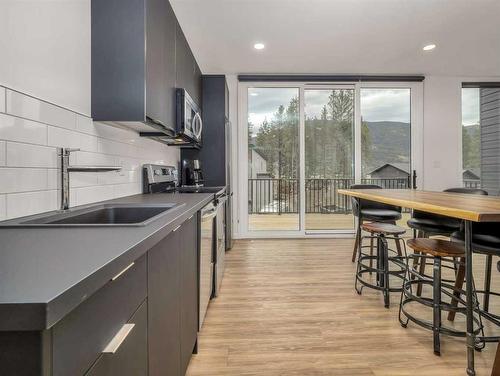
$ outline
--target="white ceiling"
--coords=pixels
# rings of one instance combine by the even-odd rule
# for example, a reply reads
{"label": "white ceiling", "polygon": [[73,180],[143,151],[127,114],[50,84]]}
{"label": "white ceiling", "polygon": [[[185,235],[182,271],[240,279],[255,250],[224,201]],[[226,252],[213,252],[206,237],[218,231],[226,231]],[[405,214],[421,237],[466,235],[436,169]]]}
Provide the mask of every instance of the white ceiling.
{"label": "white ceiling", "polygon": [[[206,73],[266,73],[349,74],[410,74],[476,76],[500,76],[500,0],[170,0],[202,71]],[[423,52],[421,47],[431,42],[438,45],[433,52]],[[253,50],[254,42],[263,42],[267,47],[261,51]]]}

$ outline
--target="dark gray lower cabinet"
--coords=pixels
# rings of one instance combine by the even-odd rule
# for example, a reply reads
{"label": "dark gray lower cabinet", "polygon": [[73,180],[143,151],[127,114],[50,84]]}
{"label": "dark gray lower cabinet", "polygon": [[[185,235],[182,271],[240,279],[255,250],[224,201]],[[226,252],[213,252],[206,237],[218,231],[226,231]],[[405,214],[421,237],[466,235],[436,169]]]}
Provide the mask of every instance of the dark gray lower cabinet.
{"label": "dark gray lower cabinet", "polygon": [[[0,375],[4,376],[76,376],[80,375],[103,376],[184,376],[197,341],[198,315],[198,299],[199,215],[195,214],[139,258],[87,299],[51,328],[41,332],[0,332]],[[103,351],[117,338],[119,345],[113,353]],[[135,325],[126,336],[120,336],[125,325],[131,323]]]}
{"label": "dark gray lower cabinet", "polygon": [[86,375],[91,376],[146,376],[148,372],[147,337],[147,303],[144,302],[128,322],[135,325],[118,348],[115,353],[110,353],[102,354],[94,365]]}
{"label": "dark gray lower cabinet", "polygon": [[184,375],[189,364],[190,359],[197,340],[198,318],[199,309],[198,306],[198,250],[197,221],[195,216],[184,224],[179,231],[179,237],[181,253],[181,299],[180,303],[181,319],[181,374]]}
{"label": "dark gray lower cabinet", "polygon": [[184,375],[197,340],[198,314],[198,245],[197,216],[195,215],[152,248],[148,253],[148,311],[149,375],[154,376],[175,376]]}
{"label": "dark gray lower cabinet", "polygon": [[105,347],[129,320],[147,296],[146,257],[142,256],[139,260],[116,280],[112,280],[89,298],[53,327],[52,332],[52,372],[54,376],[81,375],[85,373],[100,355]]}
{"label": "dark gray lower cabinet", "polygon": [[180,253],[177,246],[179,235],[177,231],[170,234],[151,249],[148,253],[148,328],[149,338],[148,342],[149,354],[149,375],[154,376],[178,376],[180,372],[180,348],[179,344],[180,330],[179,288],[180,264]]}

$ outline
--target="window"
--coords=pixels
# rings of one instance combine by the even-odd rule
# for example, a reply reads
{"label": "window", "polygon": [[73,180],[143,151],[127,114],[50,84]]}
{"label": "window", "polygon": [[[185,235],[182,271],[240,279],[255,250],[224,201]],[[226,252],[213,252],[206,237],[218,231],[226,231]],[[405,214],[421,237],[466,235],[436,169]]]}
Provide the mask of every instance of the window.
{"label": "window", "polygon": [[479,84],[478,85],[464,84],[462,91],[462,177],[464,186],[471,188],[484,188],[489,194],[498,195],[500,187],[500,85],[495,83]]}

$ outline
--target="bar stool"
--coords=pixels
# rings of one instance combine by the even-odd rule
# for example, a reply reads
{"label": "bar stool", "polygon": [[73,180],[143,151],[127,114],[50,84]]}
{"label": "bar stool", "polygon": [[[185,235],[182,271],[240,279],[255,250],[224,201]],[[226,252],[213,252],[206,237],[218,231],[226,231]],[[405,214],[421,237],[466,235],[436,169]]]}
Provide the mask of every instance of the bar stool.
{"label": "bar stool", "polygon": [[[406,232],[404,228],[388,223],[372,222],[372,223],[362,223],[362,230],[370,233],[371,235],[361,237],[358,252],[357,270],[355,281],[355,288],[358,294],[361,294],[364,286],[383,292],[384,300],[384,306],[389,309],[390,303],[390,292],[401,292],[401,284],[396,287],[390,287],[390,276],[395,276],[403,280],[406,272],[405,258],[402,253],[400,243],[402,239],[398,237]],[[376,273],[376,284],[369,281],[364,278],[366,274]],[[389,248],[387,242],[388,238],[394,240],[397,245],[397,250],[395,251]],[[377,242],[376,256],[373,255],[372,242],[375,238]],[[363,239],[370,238],[370,246],[363,246]],[[390,264],[397,265],[395,270],[390,270]],[[369,247],[371,249],[369,254],[362,250]],[[376,260],[376,266],[373,267],[373,260]],[[403,248],[406,246],[403,241]],[[396,254],[391,257],[391,253]],[[365,264],[368,259],[369,264]],[[358,283],[361,285],[359,288]]]}
{"label": "bar stool", "polygon": [[[358,253],[358,247],[360,243],[361,235],[361,226],[365,221],[372,222],[379,222],[390,223],[395,225],[397,220],[401,219],[401,207],[360,199],[352,198],[352,211],[354,216],[358,218],[358,222],[354,248],[352,256],[352,262],[356,262],[356,256]],[[350,186],[350,189],[382,189],[382,186],[367,184],[356,184]],[[373,250],[373,243],[371,243],[371,247]]]}
{"label": "bar stool", "polygon": [[[491,313],[489,309],[490,296],[500,296],[500,291],[491,291],[491,281],[493,265],[493,257],[500,256],[500,224],[493,222],[481,222],[472,224],[472,248],[475,253],[486,255],[485,273],[485,277],[483,290],[476,290],[476,293],[483,296],[483,304],[479,307],[481,315],[500,327],[500,315]],[[451,239],[456,242],[463,243],[465,239],[463,228],[459,231],[455,232],[451,235]]]}
{"label": "bar stool", "polygon": [[[459,230],[462,221],[458,219],[440,215],[414,210],[412,216],[412,218],[407,221],[407,225],[415,231],[413,232],[420,232],[413,237],[427,237],[437,235],[449,236],[454,232]],[[449,193],[471,194],[480,195],[489,195],[485,190],[473,188],[450,188],[443,191]]]}
{"label": "bar stool", "polygon": [[[441,235],[448,237],[454,232],[459,231],[462,221],[458,219],[440,215],[414,210],[412,214],[412,218],[407,221],[407,225],[414,231],[414,237],[422,237],[427,238],[431,236]],[[484,195],[488,195],[487,191],[475,188],[450,188],[443,191],[449,193]],[[426,265],[425,263],[420,263],[420,274],[424,274]],[[421,285],[417,285],[417,295],[421,295]],[[418,260],[414,259],[414,267],[416,267]]]}
{"label": "bar stool", "polygon": [[[432,277],[421,274],[416,268],[408,266],[403,285],[399,313],[400,326],[407,327],[409,320],[422,327],[433,331],[434,353],[440,356],[440,334],[444,334],[459,337],[466,337],[466,332],[447,326],[442,325],[441,314],[442,310],[466,315],[465,301],[460,296],[465,293],[462,289],[465,275],[464,249],[461,244],[440,239],[414,238],[408,240],[407,245],[415,252],[406,259],[408,264],[410,258],[418,258],[421,263],[425,263],[428,258],[433,260],[433,273]],[[407,305],[414,302],[433,309],[433,318],[431,322],[417,317],[406,309]],[[458,273],[454,285],[450,284],[454,281],[442,279],[442,268],[454,269],[455,258],[459,258]],[[413,292],[413,287],[416,284],[428,285],[432,286],[432,298],[418,295]],[[474,317],[475,327],[474,334],[482,332],[481,318]],[[450,303],[443,302],[441,297],[443,294],[450,298]],[[477,295],[474,303],[477,308]]]}

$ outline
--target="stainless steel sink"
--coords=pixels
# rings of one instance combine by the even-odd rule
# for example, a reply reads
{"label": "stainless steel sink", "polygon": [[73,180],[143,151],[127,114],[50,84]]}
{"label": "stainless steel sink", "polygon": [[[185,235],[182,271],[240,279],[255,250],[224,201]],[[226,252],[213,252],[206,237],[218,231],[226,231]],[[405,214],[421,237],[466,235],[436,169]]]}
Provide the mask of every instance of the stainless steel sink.
{"label": "stainless steel sink", "polygon": [[0,227],[7,226],[23,227],[27,226],[46,227],[66,227],[89,226],[143,226],[164,215],[169,211],[184,205],[172,204],[151,205],[143,204],[101,204],[78,209],[70,209],[66,211],[53,212],[10,221],[0,223]]}

